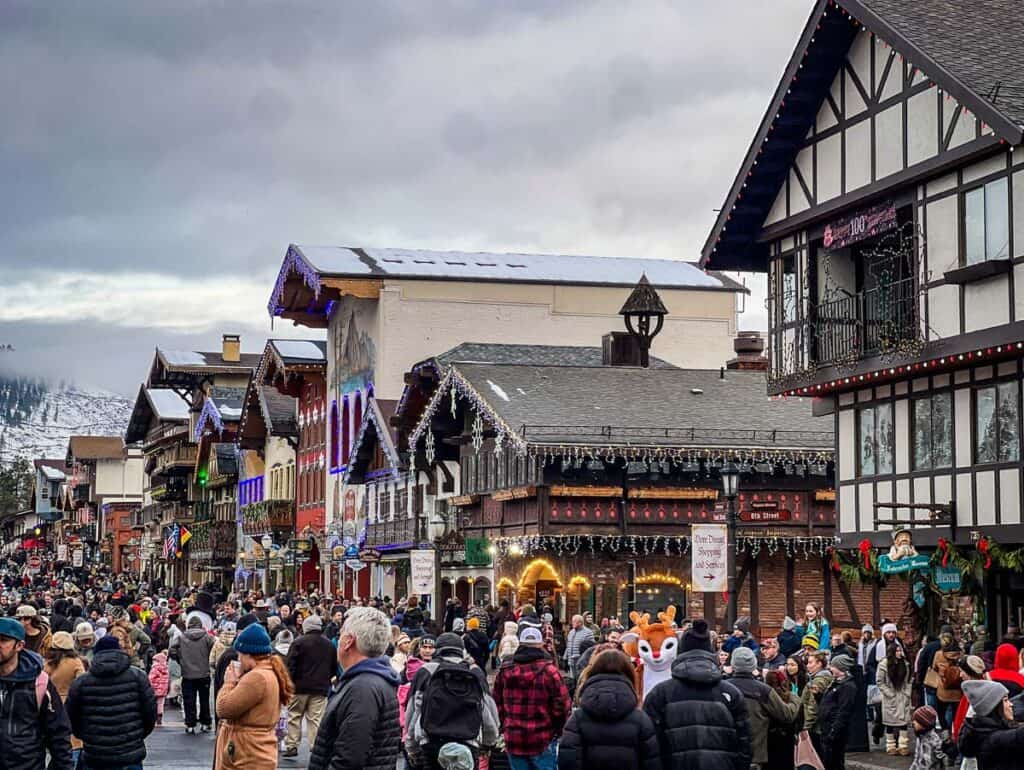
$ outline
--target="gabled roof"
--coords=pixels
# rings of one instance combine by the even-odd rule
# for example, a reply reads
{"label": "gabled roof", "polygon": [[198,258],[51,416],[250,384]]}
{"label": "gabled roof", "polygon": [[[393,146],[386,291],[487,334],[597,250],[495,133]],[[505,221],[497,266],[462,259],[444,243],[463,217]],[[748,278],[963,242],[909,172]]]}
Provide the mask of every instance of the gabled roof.
{"label": "gabled roof", "polygon": [[219,433],[224,431],[225,423],[238,423],[241,419],[246,392],[246,388],[227,387],[219,386],[211,388],[204,401],[203,406],[196,424],[194,440],[198,442],[202,436],[207,426],[211,427]]}
{"label": "gabled roof", "polygon": [[173,390],[161,388],[148,388],[144,385],[140,387],[126,431],[125,439],[127,443],[135,443],[145,440],[151,421],[155,418],[158,422],[183,423],[188,421],[190,407],[183,397]]}
{"label": "gabled roof", "polygon": [[363,483],[374,455],[374,447],[379,442],[389,466],[388,470],[390,475],[396,475],[404,466],[395,445],[394,435],[389,425],[389,418],[393,414],[397,402],[393,400],[378,400],[371,396],[368,400],[361,424],[351,451],[350,459],[342,477],[342,484],[355,483]]}
{"label": "gabled roof", "polygon": [[[633,287],[641,274],[646,273],[655,285],[663,289],[745,292],[746,288],[724,275],[705,272],[692,263],[680,260],[636,258],[421,250],[411,249],[300,245],[292,244],[288,249],[268,304],[268,311],[272,317],[289,312],[325,316],[329,313],[329,301],[321,297],[324,289],[339,290],[337,283],[387,279],[586,285]],[[294,274],[302,279],[290,292],[287,283]]]}
{"label": "gabled roof", "polygon": [[66,478],[65,469],[67,468],[65,459],[37,459],[33,461],[34,468],[40,472],[49,481],[64,481]]}
{"label": "gabled roof", "polygon": [[778,450],[832,453],[833,419],[812,417],[810,401],[798,399],[773,399],[766,396],[763,371],[658,369],[528,366],[501,364],[455,364],[451,366],[419,424],[409,438],[414,447],[442,402],[447,406],[452,385],[461,398],[482,406],[483,416],[509,442],[521,450],[530,445],[563,445],[684,448],[720,448],[774,451]]}
{"label": "gabled roof", "polygon": [[856,34],[872,31],[990,126],[998,139],[1017,146],[1024,135],[1024,53],[1020,45],[1024,28],[1019,3],[1011,0],[838,0],[817,1],[701,253],[700,264],[708,268],[764,270],[766,247],[756,241],[762,225]]}
{"label": "gabled roof", "polygon": [[198,377],[219,374],[246,374],[258,366],[261,354],[249,353],[241,353],[237,362],[225,360],[221,351],[211,352],[165,349],[157,347],[146,385],[153,387],[188,384]]}
{"label": "gabled roof", "polygon": [[300,340],[268,339],[259,363],[256,368],[255,377],[260,384],[268,385],[275,384],[280,377],[286,382],[291,376],[311,372],[326,373],[326,361],[327,357],[326,340]]}
{"label": "gabled roof", "polygon": [[284,364],[288,365],[310,364],[308,365],[326,364],[326,341],[319,340],[272,339],[267,342],[274,350]]}
{"label": "gabled roof", "polygon": [[[414,389],[422,389],[423,379],[439,380],[451,364],[458,362],[493,363],[550,366],[602,367],[603,363],[602,347],[577,346],[539,345],[466,342],[446,351],[419,362],[411,368],[395,411],[406,425],[420,417],[419,413],[406,413],[409,408],[418,409],[423,405],[413,405],[410,400]],[[675,369],[674,365],[652,356],[649,361],[652,368],[663,369]],[[400,450],[404,448],[402,438],[398,436],[396,443]],[[427,399],[431,393],[425,393]]]}
{"label": "gabled roof", "polygon": [[119,459],[124,458],[124,440],[119,436],[73,436],[69,438],[68,453],[68,458],[80,460]]}
{"label": "gabled roof", "polygon": [[281,393],[274,388],[262,385],[259,389],[260,407],[269,431],[271,435],[282,436],[298,436],[297,408],[298,399]]}

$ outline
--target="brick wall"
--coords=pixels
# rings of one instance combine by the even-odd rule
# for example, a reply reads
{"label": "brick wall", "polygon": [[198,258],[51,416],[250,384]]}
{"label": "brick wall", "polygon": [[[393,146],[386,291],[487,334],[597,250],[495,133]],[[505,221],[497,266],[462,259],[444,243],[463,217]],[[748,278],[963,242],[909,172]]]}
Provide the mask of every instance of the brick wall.
{"label": "brick wall", "polygon": [[[750,616],[755,633],[765,635],[778,633],[786,614],[800,621],[807,602],[814,602],[823,608],[833,630],[849,630],[857,632],[864,623],[871,623],[877,630],[883,618],[894,620],[902,626],[905,602],[909,594],[909,584],[898,578],[891,579],[887,585],[879,589],[877,599],[872,585],[843,584],[835,573],[828,570],[823,560],[815,555],[805,559],[801,554],[793,559],[792,578],[790,582],[786,554],[780,551],[773,555],[764,550],[757,557],[757,611],[753,608],[750,572],[740,588],[738,615]],[[690,616],[715,617],[717,626],[724,626],[726,603],[722,595],[697,594],[691,602]],[[743,555],[738,565],[741,576],[749,555]],[[826,591],[826,575],[830,585]]]}

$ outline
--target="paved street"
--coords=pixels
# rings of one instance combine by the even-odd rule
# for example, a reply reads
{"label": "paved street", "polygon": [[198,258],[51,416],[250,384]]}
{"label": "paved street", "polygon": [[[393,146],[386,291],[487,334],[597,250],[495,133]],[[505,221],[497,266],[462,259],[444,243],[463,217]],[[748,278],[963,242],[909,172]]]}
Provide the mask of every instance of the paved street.
{"label": "paved street", "polygon": [[[143,766],[149,770],[211,770],[213,763],[214,733],[191,735],[184,734],[184,725],[181,710],[168,707],[165,713],[163,725],[155,729],[147,742],[149,754]],[[281,759],[279,764],[280,768],[305,768],[308,763],[308,752],[303,745],[297,758],[291,759]]]}

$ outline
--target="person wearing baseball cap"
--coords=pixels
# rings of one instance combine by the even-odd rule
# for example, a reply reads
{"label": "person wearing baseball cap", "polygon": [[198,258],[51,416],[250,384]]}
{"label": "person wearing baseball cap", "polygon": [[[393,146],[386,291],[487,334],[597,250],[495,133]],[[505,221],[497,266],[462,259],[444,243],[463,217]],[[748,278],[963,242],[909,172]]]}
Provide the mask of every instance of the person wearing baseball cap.
{"label": "person wearing baseball cap", "polygon": [[532,624],[524,625],[519,628],[519,645],[510,663],[502,666],[497,675],[494,686],[494,695],[508,755],[521,760],[519,764],[542,767],[554,767],[556,752],[554,741],[561,735],[569,715],[570,699],[566,685],[555,663],[543,648],[544,640],[540,628]]}
{"label": "person wearing baseball cap", "polygon": [[[72,769],[71,727],[58,691],[43,671],[43,658],[25,648],[25,627],[16,619],[3,616],[0,620],[0,719],[6,727],[0,731],[0,753],[5,768],[20,770],[48,767],[54,770],[68,770]],[[50,756],[49,766],[46,761],[47,752]]]}
{"label": "person wearing baseball cap", "polygon": [[25,632],[25,648],[36,653],[42,657],[46,656],[50,646],[52,637],[49,626],[33,605],[24,604],[19,606],[16,612],[16,617],[21,623]]}
{"label": "person wearing baseball cap", "polygon": [[288,705],[288,730],[282,757],[297,757],[303,719],[307,724],[307,735],[310,747],[314,745],[316,736],[327,702],[327,694],[330,690],[332,677],[337,673],[336,652],[333,643],[322,634],[323,623],[320,615],[312,614],[301,623],[302,632],[289,647],[286,659],[286,665],[295,687],[295,693]]}

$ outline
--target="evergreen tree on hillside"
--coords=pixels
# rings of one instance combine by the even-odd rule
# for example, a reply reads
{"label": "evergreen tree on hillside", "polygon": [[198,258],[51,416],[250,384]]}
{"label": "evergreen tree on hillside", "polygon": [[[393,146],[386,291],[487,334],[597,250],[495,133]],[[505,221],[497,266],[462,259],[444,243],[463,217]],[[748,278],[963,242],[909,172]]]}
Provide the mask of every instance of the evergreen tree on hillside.
{"label": "evergreen tree on hillside", "polygon": [[25,459],[18,459],[12,463],[0,465],[0,516],[12,514],[29,509],[32,505],[31,498],[31,489],[33,477],[32,465]]}

